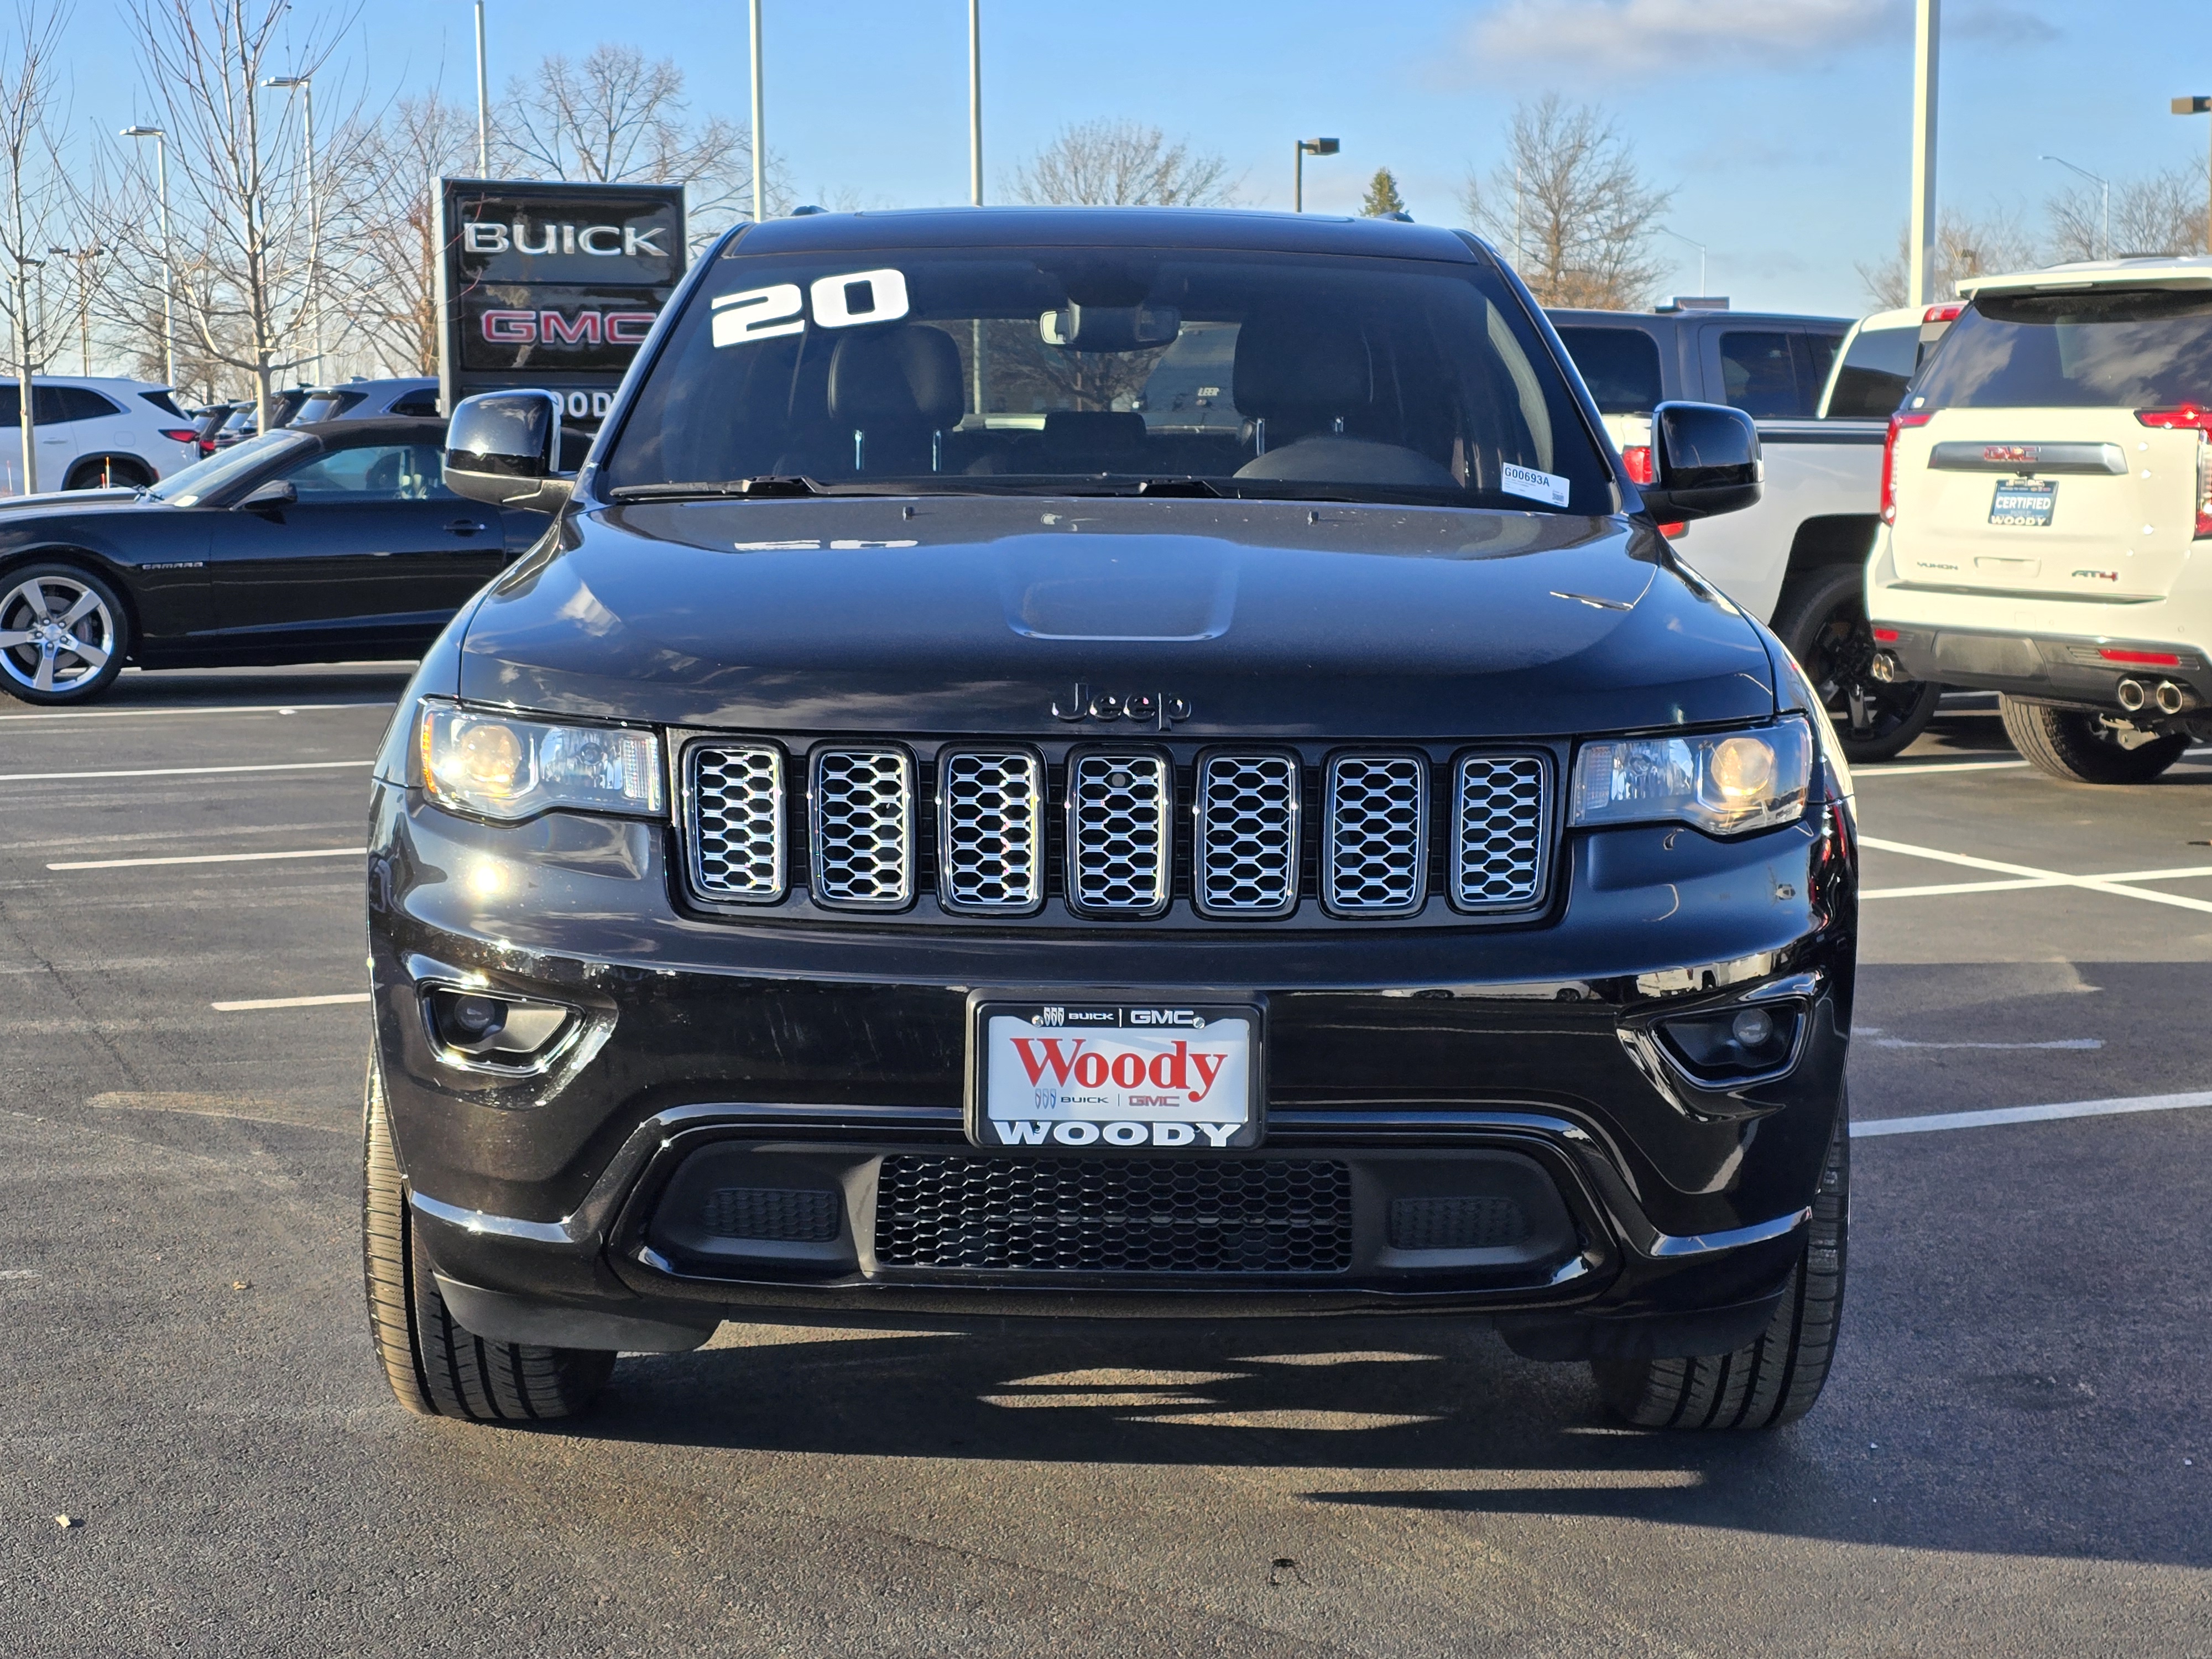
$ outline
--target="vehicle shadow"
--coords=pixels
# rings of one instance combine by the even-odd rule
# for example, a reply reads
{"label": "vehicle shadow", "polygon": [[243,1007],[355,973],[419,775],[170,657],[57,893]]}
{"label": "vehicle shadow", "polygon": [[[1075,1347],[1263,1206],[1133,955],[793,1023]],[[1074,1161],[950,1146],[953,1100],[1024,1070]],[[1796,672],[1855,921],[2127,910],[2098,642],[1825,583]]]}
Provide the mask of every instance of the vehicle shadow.
{"label": "vehicle shadow", "polygon": [[[1849,1350],[1827,1401],[1800,1425],[1747,1437],[1627,1431],[1604,1416],[1587,1368],[1521,1361],[1491,1331],[1421,1320],[1293,1324],[1196,1322],[1179,1327],[1018,1326],[898,1334],[726,1326],[715,1346],[686,1356],[626,1358],[600,1411],[570,1431],[574,1438],[746,1452],[1062,1463],[1257,1466],[1313,1473],[1310,1503],[1424,1512],[1569,1516],[1957,1552],[2058,1554],[2212,1566],[2212,1537],[2201,1525],[2193,1469],[2123,1480],[2076,1437],[2079,1399],[2062,1380],[1990,1378],[1961,1390],[1936,1376],[1875,1399],[1853,1382]],[[1913,1425],[1887,1455],[1878,1437],[1903,1414]]]}

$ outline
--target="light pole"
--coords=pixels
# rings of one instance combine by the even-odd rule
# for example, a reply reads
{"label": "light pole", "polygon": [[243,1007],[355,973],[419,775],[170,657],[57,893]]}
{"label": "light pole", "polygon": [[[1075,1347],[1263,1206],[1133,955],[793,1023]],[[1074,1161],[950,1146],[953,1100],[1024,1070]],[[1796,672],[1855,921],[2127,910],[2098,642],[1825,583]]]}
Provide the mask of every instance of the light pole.
{"label": "light pole", "polygon": [[1698,250],[1700,256],[1700,278],[1698,291],[1701,297],[1709,294],[1707,283],[1707,246],[1663,226],[1657,228],[1662,233],[1685,242]]}
{"label": "light pole", "polygon": [[165,377],[173,391],[176,383],[176,369],[172,307],[173,283],[167,196],[166,177],[166,133],[162,128],[137,125],[122,130],[120,136],[138,138],[153,137],[157,143],[157,186],[161,245],[164,360]]}
{"label": "light pole", "polygon": [[1334,137],[1297,140],[1294,154],[1294,212],[1303,212],[1303,163],[1306,155],[1332,155],[1340,153],[1340,141]]}
{"label": "light pole", "polygon": [[970,191],[971,204],[980,206],[983,200],[983,181],[980,33],[980,0],[969,0]]}
{"label": "light pole", "polygon": [[750,9],[751,154],[754,218],[757,224],[765,220],[764,84],[763,81],[762,0],[750,0]]}
{"label": "light pole", "polygon": [[[2172,99],[2170,106],[2172,112],[2177,115],[2191,115],[2212,112],[2212,96],[2193,96]],[[2212,212],[2208,212],[2207,234],[2207,252],[2212,252]]]}
{"label": "light pole", "polygon": [[307,298],[310,313],[313,369],[310,380],[316,384],[321,383],[322,345],[322,320],[317,272],[320,255],[319,235],[319,205],[315,189],[312,89],[313,74],[264,78],[261,84],[267,88],[301,91],[303,101],[303,143],[307,191],[309,199],[309,231],[310,241]]}
{"label": "light pole", "polygon": [[108,250],[96,244],[82,249],[51,246],[46,251],[50,257],[67,258],[76,265],[77,301],[76,306],[79,314],[81,374],[89,377],[89,307],[91,284],[90,262]]}
{"label": "light pole", "polygon": [[2062,166],[2099,185],[2102,195],[2102,258],[2108,259],[2112,258],[2110,228],[2110,186],[2107,179],[2054,155],[2040,155],[2039,159]]}
{"label": "light pole", "polygon": [[489,178],[489,107],[484,0],[476,0],[474,13],[477,79],[479,177]]}
{"label": "light pole", "polygon": [[1913,155],[1907,277],[1909,306],[1920,308],[1929,302],[1937,231],[1936,182],[1938,78],[1939,0],[1916,0]]}

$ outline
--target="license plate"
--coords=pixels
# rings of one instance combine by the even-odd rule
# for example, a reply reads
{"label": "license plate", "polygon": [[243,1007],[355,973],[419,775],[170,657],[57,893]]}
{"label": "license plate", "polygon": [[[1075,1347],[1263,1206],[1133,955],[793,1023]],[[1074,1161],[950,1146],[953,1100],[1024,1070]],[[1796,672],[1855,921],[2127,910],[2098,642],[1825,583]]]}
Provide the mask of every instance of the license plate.
{"label": "license plate", "polygon": [[2052,522],[2057,481],[2007,479],[1997,482],[1989,520],[1990,524],[2037,527],[2047,526]]}
{"label": "license plate", "polygon": [[1004,1149],[1082,1149],[1200,1153],[1256,1146],[1265,1130],[1261,1012],[1256,1004],[1163,1000],[1144,1002],[1103,997],[1066,1001],[988,1000],[975,1001],[971,1023],[968,1133],[975,1146]]}

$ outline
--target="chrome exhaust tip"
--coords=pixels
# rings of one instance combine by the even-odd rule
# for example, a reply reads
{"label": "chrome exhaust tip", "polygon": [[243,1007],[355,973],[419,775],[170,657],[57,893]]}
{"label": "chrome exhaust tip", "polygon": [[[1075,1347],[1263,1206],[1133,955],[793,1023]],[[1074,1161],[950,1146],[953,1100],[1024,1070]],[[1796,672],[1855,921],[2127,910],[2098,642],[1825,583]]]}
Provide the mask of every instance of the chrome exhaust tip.
{"label": "chrome exhaust tip", "polygon": [[1891,652],[1877,650],[1870,662],[1869,671],[1870,677],[1877,682],[1887,684],[1901,681],[1905,677],[1901,663]]}
{"label": "chrome exhaust tip", "polygon": [[2156,688],[2155,699],[2159,711],[2167,714],[2179,714],[2197,702],[2196,695],[2188,688],[2170,680],[2161,680]]}
{"label": "chrome exhaust tip", "polygon": [[2147,690],[2141,682],[2131,678],[2124,678],[2119,680],[2117,690],[2117,700],[2122,709],[2130,713],[2138,712],[2145,707],[2148,698]]}

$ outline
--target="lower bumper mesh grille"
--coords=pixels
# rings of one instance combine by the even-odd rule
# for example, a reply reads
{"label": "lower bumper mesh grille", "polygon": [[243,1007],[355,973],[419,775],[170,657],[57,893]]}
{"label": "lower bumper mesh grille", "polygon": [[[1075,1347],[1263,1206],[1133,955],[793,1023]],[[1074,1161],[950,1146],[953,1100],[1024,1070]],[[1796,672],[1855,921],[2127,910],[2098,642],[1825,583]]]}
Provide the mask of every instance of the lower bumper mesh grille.
{"label": "lower bumper mesh grille", "polygon": [[896,1155],[884,1158],[879,1178],[875,1237],[877,1259],[887,1267],[1139,1273],[1325,1273],[1346,1272],[1352,1259],[1351,1183],[1347,1164],[1328,1160],[994,1158]]}

